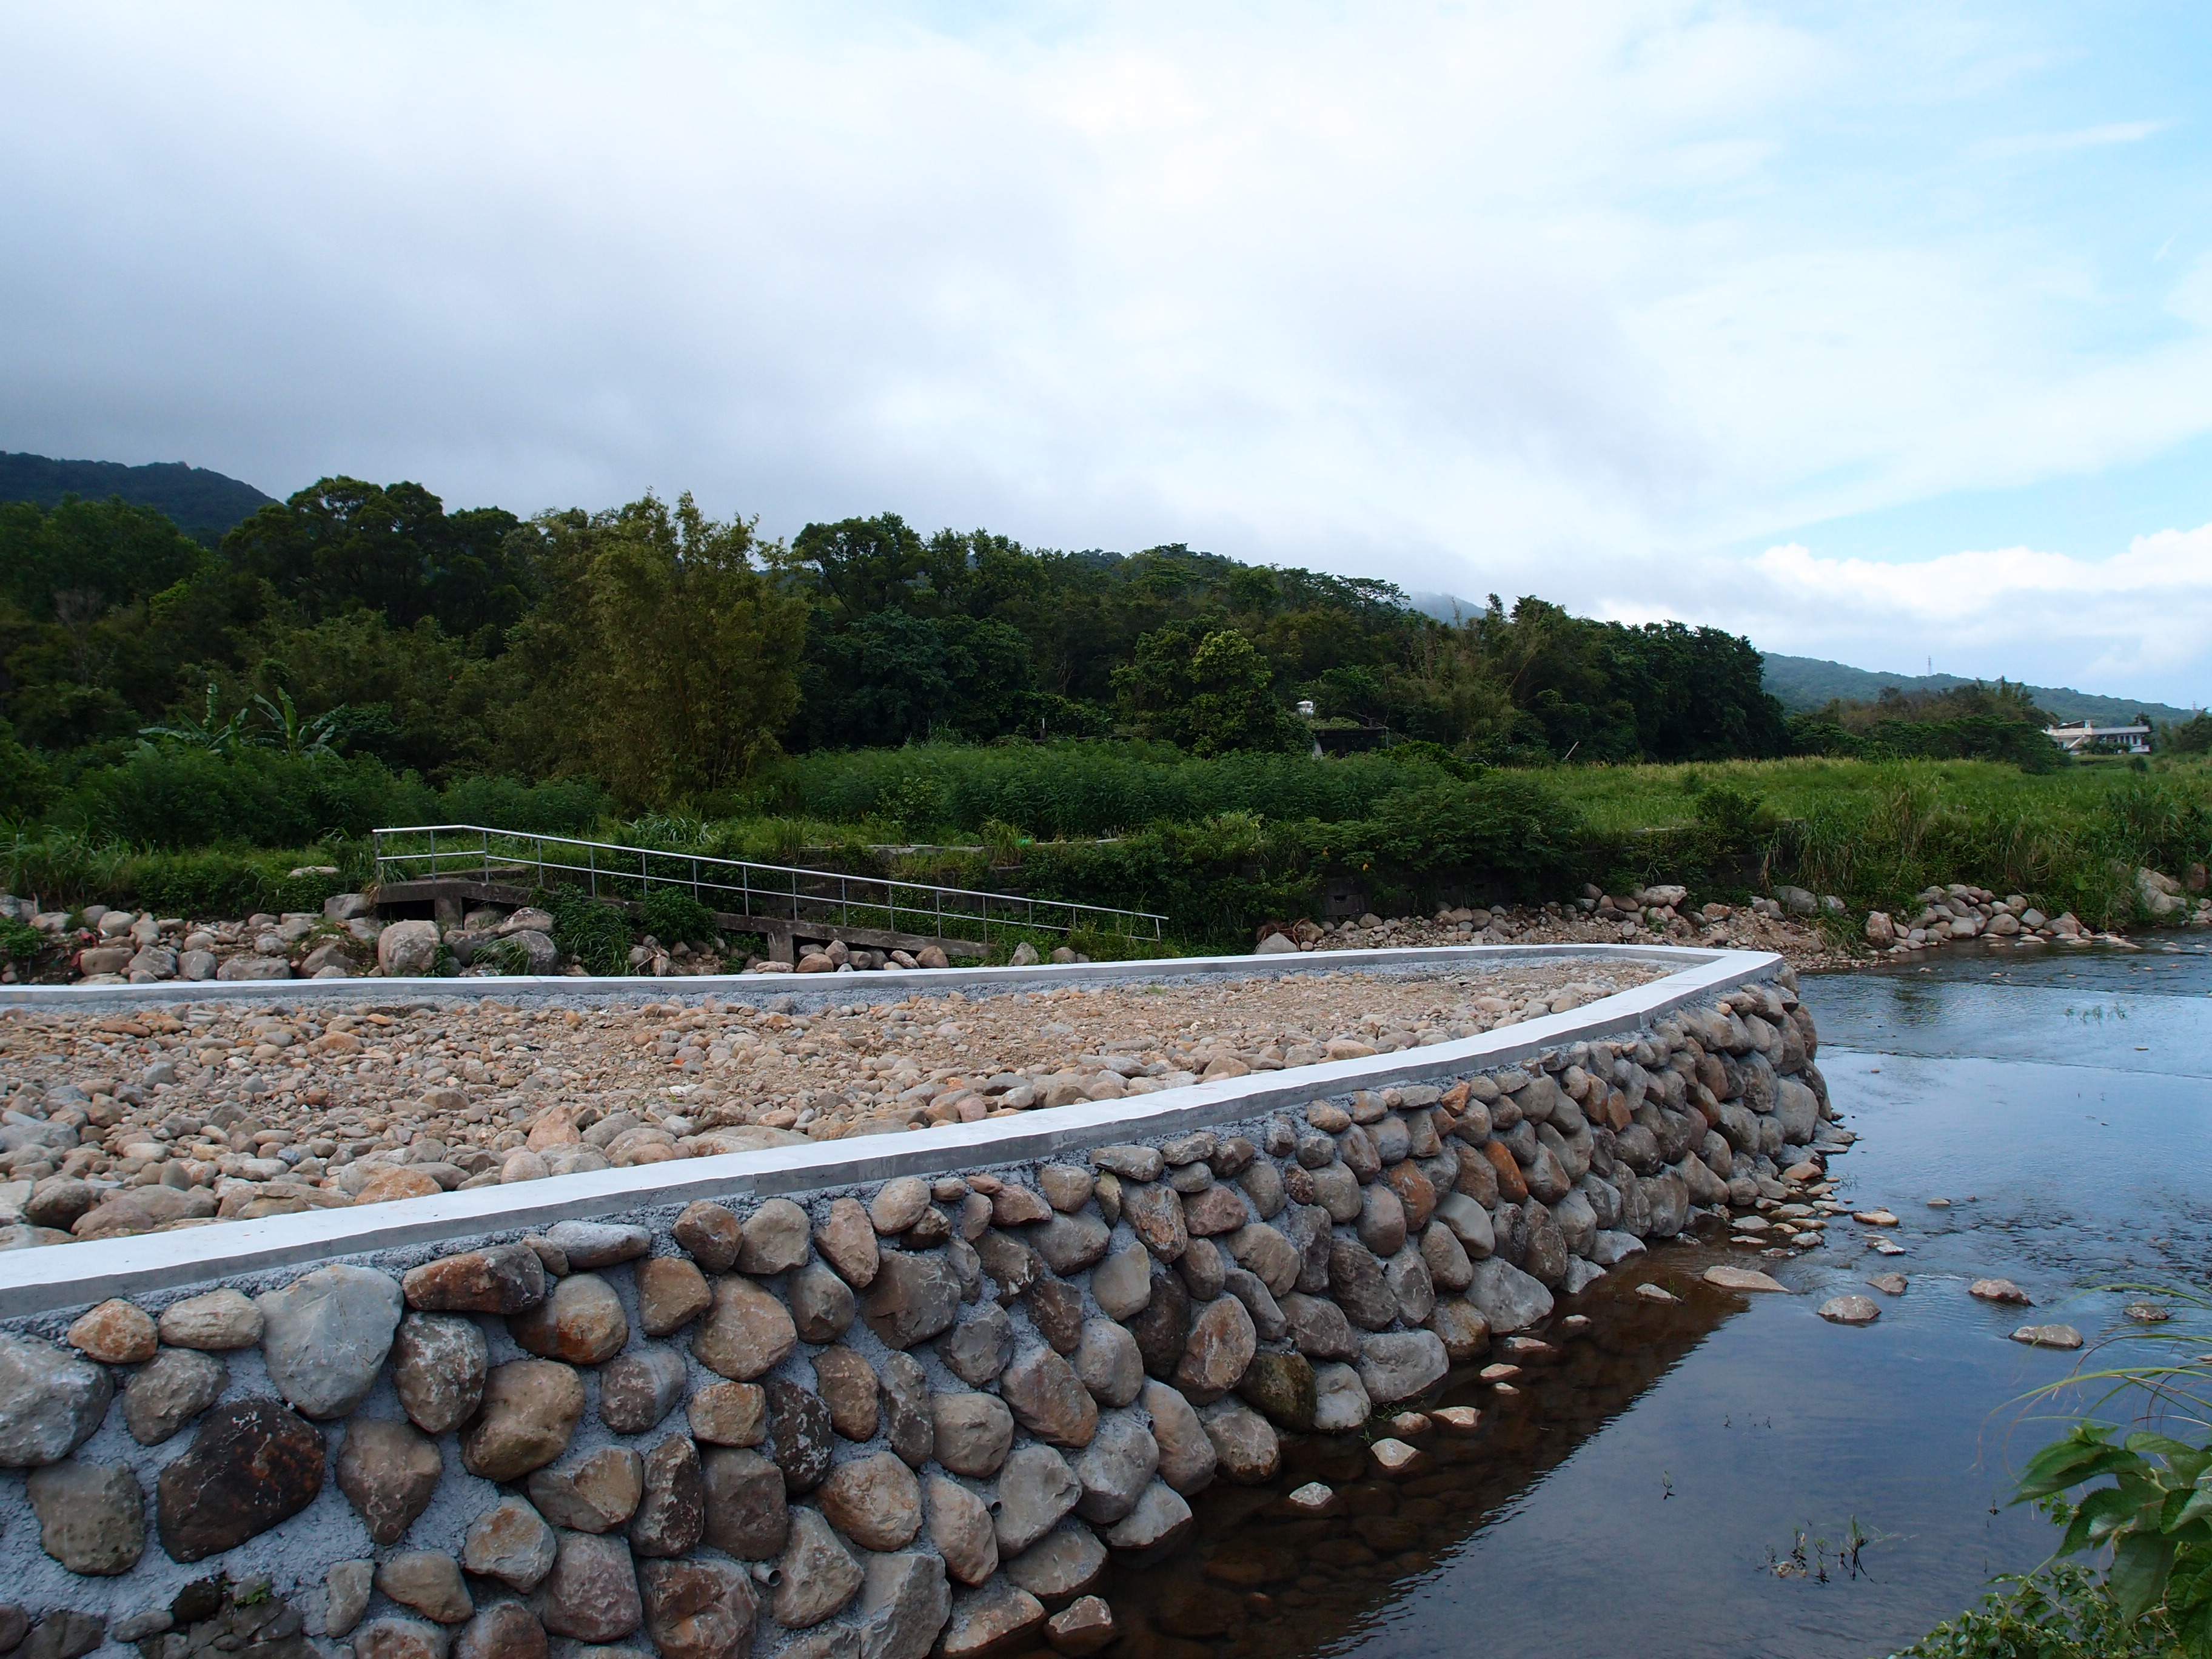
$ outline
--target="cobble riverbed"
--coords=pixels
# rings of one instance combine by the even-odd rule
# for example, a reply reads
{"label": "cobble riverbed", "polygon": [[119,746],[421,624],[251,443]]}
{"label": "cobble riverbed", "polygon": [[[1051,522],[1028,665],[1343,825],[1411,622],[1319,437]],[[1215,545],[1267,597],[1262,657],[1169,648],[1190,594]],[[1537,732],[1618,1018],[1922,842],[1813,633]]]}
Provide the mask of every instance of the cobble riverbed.
{"label": "cobble riverbed", "polygon": [[[1714,1234],[1662,1249],[1561,1308],[1504,1388],[1474,1383],[1449,1401],[1481,1412],[1472,1434],[1431,1413],[1416,1465],[1386,1476],[1356,1437],[1311,1438],[1292,1449],[1275,1487],[1215,1493],[1201,1506],[1200,1543],[1171,1561],[1119,1575],[1112,1593],[1142,1650],[1170,1659],[1351,1653],[1382,1659],[1465,1654],[1852,1659],[1890,1651],[1977,1600],[1991,1575],[2034,1567],[2053,1535],[2030,1510],[2007,1506],[2011,1473],[2056,1430],[2053,1407],[2024,1407],[2027,1391],[2066,1377],[2080,1357],[2010,1340],[2024,1323],[2068,1322],[2092,1342],[2130,1328],[2112,1282],[2183,1279],[2212,1255],[2212,1214],[2199,1177],[2212,1148],[2212,964],[2200,947],[2036,957],[1967,950],[1936,963],[1805,980],[1832,1093],[1859,1142],[1832,1167],[1851,1210],[1894,1213],[1895,1227],[1838,1224],[1822,1249],[1785,1261]],[[1766,1268],[1793,1294],[1745,1297],[1712,1289],[1700,1274],[1718,1263]],[[1863,1328],[1826,1323],[1815,1308],[1847,1291],[1872,1297],[1881,1317]],[[1336,1486],[1336,1507],[1321,1518],[1299,1513],[1287,1495],[1309,1479]],[[1995,1305],[1968,1295],[1970,1282],[2009,1278],[2034,1305]],[[1867,1281],[1894,1272],[1905,1289],[1891,1296]]]}

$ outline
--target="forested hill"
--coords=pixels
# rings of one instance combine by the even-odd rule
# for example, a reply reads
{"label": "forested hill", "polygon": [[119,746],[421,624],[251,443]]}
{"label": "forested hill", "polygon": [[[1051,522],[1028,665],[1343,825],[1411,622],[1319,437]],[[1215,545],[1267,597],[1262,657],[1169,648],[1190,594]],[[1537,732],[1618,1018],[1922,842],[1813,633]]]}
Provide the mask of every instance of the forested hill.
{"label": "forested hill", "polygon": [[70,494],[94,501],[114,497],[162,513],[194,539],[212,548],[224,533],[272,499],[252,485],[215,471],[179,462],[132,465],[106,461],[55,459],[29,453],[0,452],[0,501],[26,501],[51,509]]}
{"label": "forested hill", "polygon": [[[1838,699],[1857,702],[1875,702],[1885,687],[1909,695],[1916,692],[1936,693],[1972,687],[1979,683],[1947,674],[1905,675],[1875,672],[1831,661],[1769,653],[1764,656],[1764,688],[1792,714],[1814,711]],[[2160,703],[2081,692],[2071,689],[2026,685],[2021,688],[2036,706],[2065,720],[2089,719],[2102,722],[2124,723],[2138,712],[2149,714],[2155,722],[2179,725],[2190,720],[2193,711]]]}

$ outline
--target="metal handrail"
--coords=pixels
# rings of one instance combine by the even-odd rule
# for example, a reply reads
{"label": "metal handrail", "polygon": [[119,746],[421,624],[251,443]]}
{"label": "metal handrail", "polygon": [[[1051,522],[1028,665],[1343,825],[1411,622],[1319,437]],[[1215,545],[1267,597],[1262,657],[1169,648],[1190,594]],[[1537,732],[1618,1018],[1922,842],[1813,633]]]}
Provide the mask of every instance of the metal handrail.
{"label": "metal handrail", "polygon": [[[373,830],[378,882],[464,874],[474,866],[489,883],[496,869],[533,866],[541,887],[554,885],[548,874],[579,878],[595,898],[602,888],[671,886],[688,889],[703,904],[713,893],[734,896],[738,904],[708,907],[769,921],[872,927],[877,921],[850,920],[854,909],[889,914],[885,930],[950,938],[946,925],[981,927],[981,942],[990,942],[992,927],[1068,934],[1081,927],[1134,939],[1163,939],[1164,915],[791,866],[466,824],[381,827]],[[386,850],[386,837],[428,837],[426,850]],[[655,860],[678,866],[685,874],[654,871]],[[931,925],[900,927],[902,915]],[[441,836],[471,844],[440,848]],[[836,891],[802,891],[802,882]]]}

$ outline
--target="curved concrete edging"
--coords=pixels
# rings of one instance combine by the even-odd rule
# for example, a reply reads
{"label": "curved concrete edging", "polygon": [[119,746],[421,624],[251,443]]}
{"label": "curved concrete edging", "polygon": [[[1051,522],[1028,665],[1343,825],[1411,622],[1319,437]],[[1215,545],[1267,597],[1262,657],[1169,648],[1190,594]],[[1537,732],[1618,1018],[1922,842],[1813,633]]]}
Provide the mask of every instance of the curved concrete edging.
{"label": "curved concrete edging", "polygon": [[[1648,1028],[1672,1010],[1780,972],[1784,960],[1774,953],[1680,947],[1559,945],[1455,947],[1325,953],[1329,969],[1458,965],[1565,954],[1681,962],[1679,972],[1575,1009],[1445,1044],[1194,1085],[1133,1097],[1030,1111],[1015,1117],[561,1176],[348,1209],[322,1210],[121,1238],[0,1253],[0,1319],[12,1319],[295,1265],[543,1227],[556,1222],[686,1204],[696,1199],[757,1198],[1036,1160],[1109,1143],[1237,1121],[1353,1090],[1433,1082],[1517,1061],[1561,1046]],[[1194,958],[1163,962],[936,971],[899,980],[938,989],[1011,991],[1096,981],[1312,971],[1314,955]],[[856,1000],[831,994],[845,986],[878,1000],[884,982],[875,975],[779,975],[586,981],[560,977],[496,981],[501,990],[630,999],[640,988],[787,993],[796,984],[826,1003]],[[356,1000],[372,987],[455,992],[451,980],[230,982],[222,990],[289,1001],[312,986]],[[214,985],[198,981],[179,996],[169,986],[89,988],[100,994],[171,992],[163,1000],[201,1001]],[[58,992],[78,1006],[94,999],[72,988],[18,988]]]}

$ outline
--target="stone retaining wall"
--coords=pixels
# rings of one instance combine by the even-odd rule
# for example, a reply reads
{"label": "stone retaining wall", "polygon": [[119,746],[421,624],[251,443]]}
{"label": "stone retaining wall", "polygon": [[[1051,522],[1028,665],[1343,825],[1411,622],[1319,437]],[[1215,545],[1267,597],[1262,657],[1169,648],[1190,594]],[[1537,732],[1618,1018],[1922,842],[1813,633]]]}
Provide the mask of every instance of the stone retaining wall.
{"label": "stone retaining wall", "polygon": [[537,1653],[891,1659],[976,1655],[1045,1636],[1073,1653],[1111,1637],[1110,1609],[1085,1597],[1112,1556],[1172,1549],[1204,1485],[1271,1480],[1284,1435],[1348,1431],[1436,1391],[1501,1335],[1536,1328],[1613,1264],[1680,1232],[1697,1208],[1775,1199],[1826,1111],[1812,1026],[1777,957],[1683,951],[1681,974],[1572,1012],[1450,1045],[943,1130],[686,1163],[677,1188],[663,1165],[0,1258],[0,1548],[9,1567],[0,1649],[58,1659],[132,1640],[145,1652],[526,1659]]}

